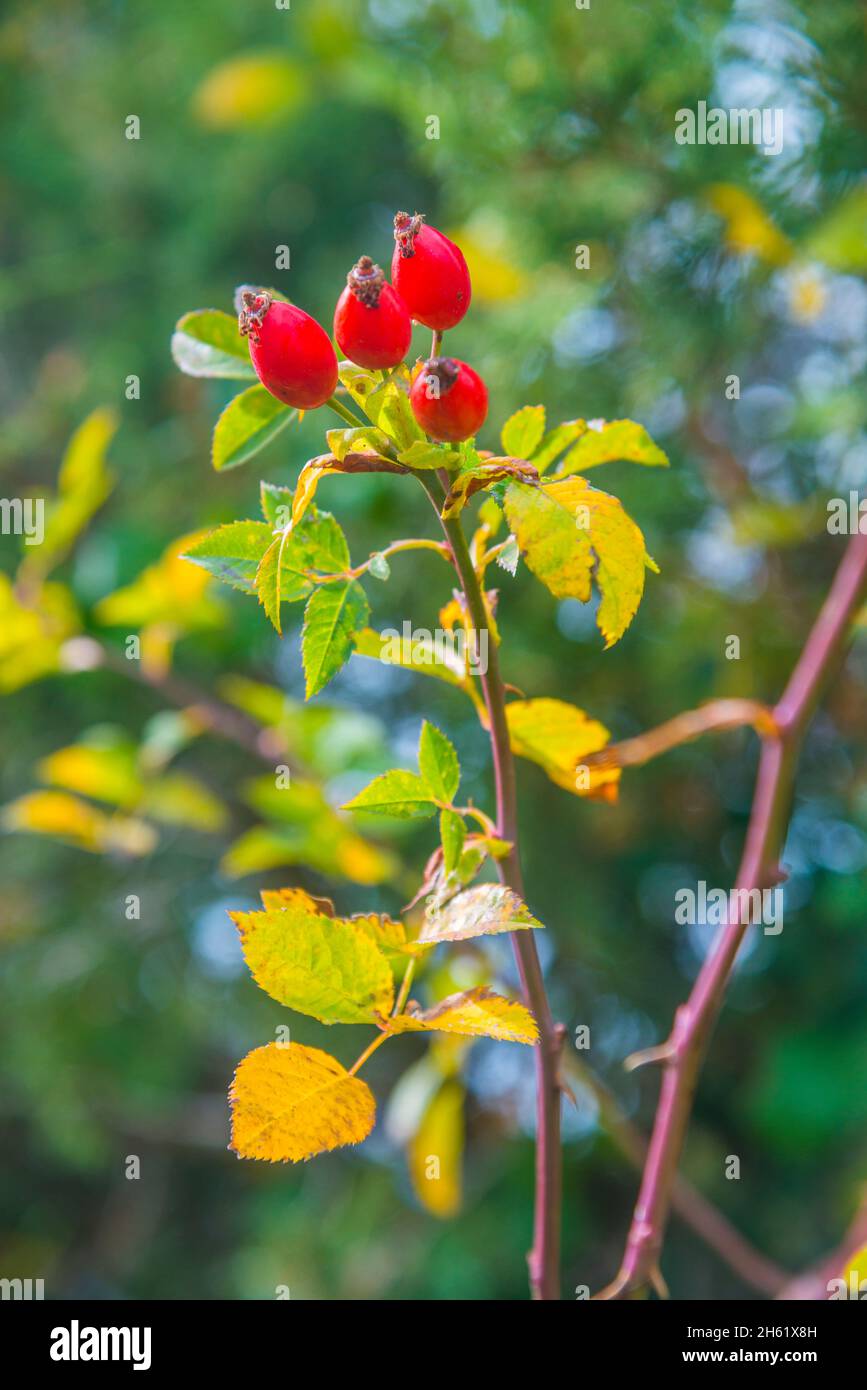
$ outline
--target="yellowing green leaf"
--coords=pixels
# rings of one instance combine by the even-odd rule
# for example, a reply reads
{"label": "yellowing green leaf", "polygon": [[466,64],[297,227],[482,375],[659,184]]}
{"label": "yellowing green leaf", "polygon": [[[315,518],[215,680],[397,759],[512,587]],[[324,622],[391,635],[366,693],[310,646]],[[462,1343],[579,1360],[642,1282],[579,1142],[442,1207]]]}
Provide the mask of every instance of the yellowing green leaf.
{"label": "yellowing green leaf", "polygon": [[460,940],[522,929],[539,928],[543,925],[531,914],[526,906],[512,890],[502,884],[479,884],[467,889],[436,910],[429,909],[418,940],[425,943]]}
{"label": "yellowing green leaf", "polygon": [[436,1093],[426,1108],[418,1128],[410,1143],[408,1151],[409,1170],[415,1192],[426,1209],[441,1220],[456,1215],[461,1206],[462,1176],[461,1171],[464,1140],[464,1089],[458,1081],[448,1080]]}
{"label": "yellowing green leaf", "polygon": [[441,444],[436,444],[423,440],[414,440],[409,447],[398,453],[399,462],[417,470],[444,468],[450,469],[456,466],[460,457],[457,452]]}
{"label": "yellowing green leaf", "polygon": [[246,389],[230,401],[217,420],[212,438],[212,462],[216,471],[223,471],[240,465],[255,455],[291,422],[298,418],[298,412],[277,399],[261,385],[257,384]]}
{"label": "yellowing green leaf", "polygon": [[507,704],[506,712],[512,749],[517,755],[536,762],[556,784],[576,794],[598,799],[615,800],[621,769],[584,768],[582,763],[587,756],[606,746],[610,738],[609,731],[599,722],[589,717],[579,708],[557,699],[539,698]]}
{"label": "yellowing green leaf", "polygon": [[303,1161],[317,1154],[364,1140],[375,1124],[375,1101],[366,1083],[348,1073],[338,1061],[325,1052],[293,1042],[283,1045],[273,1042],[250,1052],[237,1067],[229,1095],[232,1111],[232,1149],[240,1157],[271,1161]]}
{"label": "yellowing green leaf", "polygon": [[405,770],[395,769],[377,777],[358,795],[345,805],[344,810],[363,811],[371,814],[392,816],[400,819],[427,818],[434,815],[437,809],[433,794],[426,781],[416,774]]}
{"label": "yellowing green leaf", "polygon": [[206,309],[189,312],[178,321],[171,343],[172,357],[181,371],[193,377],[254,380],[256,376],[249,354],[247,340],[240,335],[236,318],[220,310]]}
{"label": "yellowing green leaf", "polygon": [[311,914],[304,904],[260,912],[234,912],[229,914],[239,929],[244,957],[257,984],[280,1003],[327,1023],[373,1023],[390,1012],[393,1002],[393,975],[384,956],[370,937],[353,929],[350,923],[321,914]]}
{"label": "yellowing green leaf", "polygon": [[410,956],[417,956],[425,954],[425,948],[417,943],[408,941],[405,925],[382,914],[355,914],[347,920],[352,927],[370,938],[389,957],[399,957],[405,959]]}
{"label": "yellowing green leaf", "polygon": [[457,792],[460,780],[460,770],[456,752],[449,739],[428,721],[423,721],[419,745],[419,768],[421,776],[436,799],[450,803]]}
{"label": "yellowing green leaf", "polygon": [[521,1003],[505,999],[486,987],[479,986],[450,996],[427,1010],[411,1010],[389,1021],[389,1031],[398,1032],[436,1030],[470,1036],[485,1036],[500,1040],[534,1045],[538,1040],[538,1029],[532,1015]]}
{"label": "yellowing green leaf", "polygon": [[601,597],[596,622],[609,647],[621,637],[635,615],[643,593],[647,558],[643,535],[617,499],[590,486],[583,478],[577,477],[532,488],[521,484],[510,484],[505,499],[506,515],[530,569],[557,598],[576,598],[586,603],[591,597],[591,580],[595,578]]}
{"label": "yellowing green leaf", "polygon": [[571,444],[580,437],[588,428],[586,421],[581,418],[564,422],[554,427],[544,436],[531,459],[539,474],[543,473],[552,462]]}
{"label": "yellowing green leaf", "polygon": [[633,421],[623,420],[591,422],[586,430],[566,455],[556,470],[556,478],[585,470],[607,462],[623,461],[650,466],[668,467],[668,457],[654,442],[643,426]]}
{"label": "yellowing green leaf", "polygon": [[454,686],[462,686],[464,682],[464,666],[450,646],[443,644],[438,650],[434,641],[424,634],[420,634],[417,639],[405,640],[399,636],[393,637],[365,628],[355,637],[355,654],[378,660],[442,680]]}
{"label": "yellowing green leaf", "polygon": [[367,396],[365,408],[380,431],[384,431],[400,451],[406,451],[417,441],[426,443],[424,433],[416,421],[410,406],[407,392],[396,381],[388,380]]}
{"label": "yellowing green leaf", "polygon": [[515,412],[504,424],[501,435],[501,440],[504,454],[521,459],[529,460],[532,454],[542,440],[545,430],[545,409],[543,405],[533,406],[528,405]]}
{"label": "yellowing green leaf", "polygon": [[366,446],[369,452],[380,453],[389,448],[389,439],[384,433],[372,425],[334,429],[326,431],[326,438],[330,451],[339,461],[343,461],[349,452],[362,450]]}
{"label": "yellowing green leaf", "polygon": [[193,113],[201,125],[212,130],[226,130],[271,125],[296,109],[307,99],[308,85],[301,65],[277,50],[234,57],[210,70],[197,87],[192,98]]}
{"label": "yellowing green leaf", "polygon": [[320,691],[344,665],[353,651],[355,635],[366,626],[369,616],[369,606],[363,589],[357,581],[349,580],[320,585],[307,602],[302,639],[302,656],[305,675],[305,694],[308,699]]}

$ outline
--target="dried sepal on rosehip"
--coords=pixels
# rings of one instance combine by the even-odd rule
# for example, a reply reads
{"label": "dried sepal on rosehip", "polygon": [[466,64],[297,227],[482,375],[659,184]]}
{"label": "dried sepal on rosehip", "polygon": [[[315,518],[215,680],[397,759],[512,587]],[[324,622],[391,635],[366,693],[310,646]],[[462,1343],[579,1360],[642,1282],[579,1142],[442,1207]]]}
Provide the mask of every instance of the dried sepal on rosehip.
{"label": "dried sepal on rosehip", "polygon": [[427,434],[438,441],[457,443],[474,436],[486,420],[488,405],[488,395],[484,380],[466,363],[454,358],[440,357],[428,360],[415,378],[410,393],[410,402],[416,421]]}
{"label": "dried sepal on rosehip", "polygon": [[239,332],[248,338],[251,361],[262,385],[273,395],[287,405],[304,410],[313,409],[324,404],[333,394],[338,380],[337,358],[331,341],[323,327],[314,319],[298,307],[274,298],[269,292],[245,290],[240,295]]}
{"label": "dried sepal on rosehip", "polygon": [[459,247],[436,229],[425,224],[423,215],[398,212],[394,219],[395,248],[392,265],[392,283],[403,300],[412,319],[437,332],[442,332],[455,326],[466,315],[471,299],[471,280],[465,259]]}
{"label": "dried sepal on rosehip", "polygon": [[384,273],[368,256],[362,256],[347,276],[347,284],[337,303],[334,319],[334,334],[341,352],[354,363],[368,369],[389,369],[403,361],[409,349],[412,331],[412,322],[402,299],[386,281]]}

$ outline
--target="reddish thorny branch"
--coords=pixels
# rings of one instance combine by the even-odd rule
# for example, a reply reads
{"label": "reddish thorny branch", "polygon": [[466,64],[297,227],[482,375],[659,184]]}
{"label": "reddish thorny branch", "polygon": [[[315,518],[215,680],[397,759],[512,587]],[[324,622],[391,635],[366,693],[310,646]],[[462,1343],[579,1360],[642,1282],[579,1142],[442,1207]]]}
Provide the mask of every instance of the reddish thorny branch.
{"label": "reddish thorny branch", "polygon": [[[562,1182],[560,1127],[561,1092],[560,1059],[566,1030],[553,1020],[532,932],[514,932],[512,940],[524,997],[537,1022],[540,1040],[535,1050],[537,1128],[533,1243],[528,1259],[531,1290],[535,1299],[558,1299],[560,1295],[560,1233]],[[500,672],[496,642],[489,641],[487,671],[481,677],[489,727],[495,783],[498,834],[511,845],[510,852],[496,863],[501,881],[523,898],[524,892],[518,843],[517,800],[514,765],[506,717],[505,689]],[[424,474],[418,475],[440,516],[475,631],[479,633],[488,629],[488,618],[481,589],[459,518],[442,519],[445,491]]]}
{"label": "reddish thorny branch", "polygon": [[[664,1292],[659,1261],[700,1068],[748,922],[730,921],[720,928],[685,1004],[678,1009],[669,1039],[656,1053],[664,1068],[655,1121],[622,1264],[616,1279],[599,1297],[624,1298],[651,1285]],[[855,534],[850,541],[829,592],[790,679],[771,715],[775,729],[762,732],[763,742],[749,824],[735,887],[744,891],[773,887],[784,876],[779,862],[786,831],[795,773],[801,745],[823,690],[845,648],[852,621],[867,592],[867,535]],[[756,722],[746,716],[740,722]]]}

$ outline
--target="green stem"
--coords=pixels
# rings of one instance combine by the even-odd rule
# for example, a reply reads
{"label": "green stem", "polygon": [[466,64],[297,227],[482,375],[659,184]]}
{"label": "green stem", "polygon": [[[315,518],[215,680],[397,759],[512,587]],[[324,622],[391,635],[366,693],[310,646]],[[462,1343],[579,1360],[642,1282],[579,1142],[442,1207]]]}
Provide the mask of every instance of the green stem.
{"label": "green stem", "polygon": [[333,394],[324,404],[331,408],[334,412],[350,425],[354,428],[364,427],[365,422],[361,418],[357,416],[336,397]]}

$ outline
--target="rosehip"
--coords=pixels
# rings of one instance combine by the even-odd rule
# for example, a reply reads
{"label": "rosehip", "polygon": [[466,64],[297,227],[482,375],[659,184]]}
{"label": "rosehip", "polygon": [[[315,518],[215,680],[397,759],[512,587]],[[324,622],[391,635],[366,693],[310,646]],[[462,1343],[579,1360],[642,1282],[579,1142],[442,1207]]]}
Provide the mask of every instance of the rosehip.
{"label": "rosehip", "polygon": [[251,360],[259,379],[269,392],[287,405],[304,410],[313,409],[325,403],[334,392],[338,378],[338,363],[332,343],[323,327],[314,319],[296,306],[275,299],[266,291],[254,292],[247,290],[241,294],[242,307],[239,316],[239,330],[243,336],[248,336]]}
{"label": "rosehip", "polygon": [[410,392],[410,402],[416,420],[426,433],[437,440],[447,442],[460,442],[476,434],[486,418],[488,405],[487,388],[479,375],[464,362],[450,358],[431,358],[417,375]]}
{"label": "rosehip", "polygon": [[334,333],[340,349],[351,361],[365,368],[378,369],[394,367],[404,359],[409,348],[412,331],[411,319],[400,297],[386,281],[383,271],[368,256],[362,256],[347,276],[347,285],[337,303],[334,319]]}
{"label": "rosehip", "polygon": [[437,332],[442,332],[455,326],[466,313],[471,301],[471,282],[465,259],[459,247],[434,228],[424,225],[423,215],[398,212],[394,219],[395,248],[392,265],[392,281],[413,319]]}

